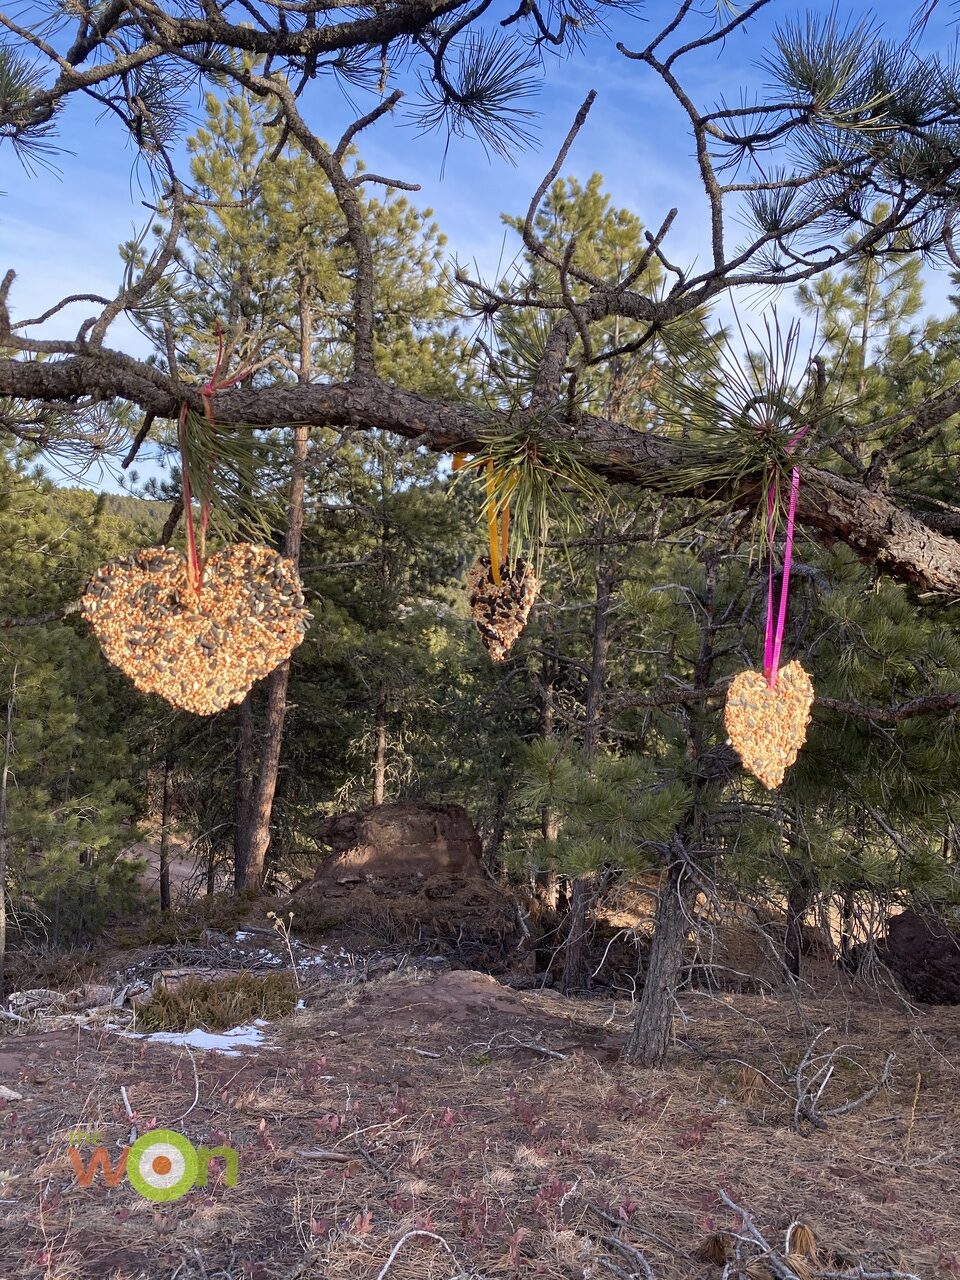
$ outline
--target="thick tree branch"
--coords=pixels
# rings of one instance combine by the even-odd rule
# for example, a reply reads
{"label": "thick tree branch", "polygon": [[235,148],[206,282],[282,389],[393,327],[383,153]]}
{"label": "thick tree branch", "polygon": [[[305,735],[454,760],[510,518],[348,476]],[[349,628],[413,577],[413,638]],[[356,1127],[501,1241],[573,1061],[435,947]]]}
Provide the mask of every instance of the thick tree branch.
{"label": "thick tree branch", "polygon": [[[921,695],[902,703],[884,707],[817,696],[814,701],[814,708],[877,724],[894,725],[928,715],[944,716],[960,710],[960,690],[948,693]],[[639,697],[631,697],[618,705],[620,710],[638,708],[660,708],[670,706],[693,706],[725,695],[729,684],[728,678],[707,687],[669,689]]]}
{"label": "thick tree branch", "polygon": [[[549,432],[582,448],[585,465],[612,482],[655,488],[681,459],[674,443],[652,433],[638,433],[622,423],[585,415],[573,423],[558,420],[553,427],[542,412],[501,414],[469,404],[437,401],[371,379],[364,383],[284,384],[260,388],[245,387],[218,393],[214,399],[218,425],[239,427],[326,426],[388,431],[439,451],[473,451],[501,432],[515,432],[527,424],[533,437]],[[960,542],[939,532],[885,494],[821,468],[805,466],[797,513],[799,521],[825,541],[841,540],[894,577],[927,593],[960,595]],[[157,417],[176,418],[183,395],[202,413],[200,389],[179,390],[156,369],[116,352],[106,351],[44,361],[0,360],[0,393],[27,400],[88,403],[100,399],[122,399]],[[757,492],[715,487],[709,491],[692,488],[688,496],[754,505]]]}

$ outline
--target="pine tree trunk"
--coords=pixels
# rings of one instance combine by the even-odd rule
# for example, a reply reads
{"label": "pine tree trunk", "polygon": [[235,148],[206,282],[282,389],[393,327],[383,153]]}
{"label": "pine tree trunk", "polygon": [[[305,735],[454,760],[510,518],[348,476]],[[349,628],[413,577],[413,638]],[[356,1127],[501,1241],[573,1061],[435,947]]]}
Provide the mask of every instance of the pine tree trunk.
{"label": "pine tree trunk", "polygon": [[385,680],[378,680],[375,714],[372,805],[377,808],[385,803],[386,785],[387,702]]}
{"label": "pine tree trunk", "polygon": [[490,838],[484,851],[487,863],[492,869],[496,865],[506,832],[506,817],[508,805],[509,794],[507,786],[501,785],[497,790],[493,820]]}
{"label": "pine tree trunk", "polygon": [[534,880],[534,893],[537,899],[547,908],[551,910],[557,910],[559,899],[559,881],[556,872],[552,868],[535,872]]}
{"label": "pine tree trunk", "polygon": [[3,765],[0,774],[0,1000],[4,998],[5,988],[6,937],[7,929],[6,898],[9,855],[8,806],[8,786],[13,747],[13,720],[17,689],[17,668],[15,667],[8,697]]}
{"label": "pine tree trunk", "polygon": [[655,929],[638,1012],[625,1052],[626,1059],[641,1066],[659,1069],[664,1064],[671,1038],[676,994],[681,984],[685,949],[696,890],[683,864],[675,863],[670,867],[661,891],[655,918]]}
{"label": "pine tree trunk", "polygon": [[[543,653],[540,676],[541,708],[541,736],[545,739],[553,737],[555,714],[554,691],[557,672],[556,638],[551,629],[549,637],[552,642],[551,650]],[[534,892],[543,905],[551,910],[555,910],[558,902],[557,874],[552,867],[534,873]],[[556,811],[548,804],[541,808],[541,835],[546,844],[556,843],[559,832],[559,826]]]}
{"label": "pine tree trunk", "polygon": [[[550,969],[556,948],[555,924],[559,901],[559,884],[557,872],[553,866],[544,866],[533,874],[533,893],[541,908],[530,916],[535,922],[535,936],[531,943],[536,973]],[[555,633],[551,626],[545,634],[539,682],[541,701],[540,731],[544,740],[554,737],[555,709],[555,685],[557,673],[557,645]],[[556,810],[548,804],[542,806],[540,814],[542,839],[547,846],[555,844],[559,834],[559,824]]]}
{"label": "pine tree trunk", "polygon": [[787,970],[797,980],[801,973],[801,959],[803,943],[803,926],[809,905],[809,893],[804,883],[792,884],[788,894],[784,960]]}
{"label": "pine tree trunk", "polygon": [[266,857],[270,842],[272,811],[279,771],[290,667],[288,658],[269,678],[267,703],[262,730],[263,738],[259,770],[251,799],[241,857],[243,868],[243,887],[253,892],[261,888]]}
{"label": "pine tree trunk", "polygon": [[[234,889],[237,894],[243,890],[245,883],[245,857],[250,841],[251,803],[256,765],[254,757],[254,729],[252,700],[253,696],[251,691],[235,709],[234,733],[235,749],[234,794]],[[211,862],[207,880],[214,879],[211,850]]]}
{"label": "pine tree trunk", "polygon": [[[262,743],[259,766],[245,821],[238,834],[240,838],[237,851],[238,863],[242,868],[242,884],[245,889],[255,891],[261,888],[266,857],[270,842],[270,823],[279,772],[291,661],[287,659],[269,677],[266,709],[261,734]],[[294,429],[293,465],[290,494],[290,513],[284,552],[296,565],[299,561],[304,515],[305,466],[309,444],[309,427],[299,426]]]}
{"label": "pine tree trunk", "polygon": [[[602,725],[602,711],[607,674],[608,657],[610,641],[609,630],[609,621],[617,579],[617,572],[614,566],[603,561],[602,547],[596,574],[596,594],[591,659],[585,699],[585,715],[583,737],[584,751],[591,756],[595,754],[599,744],[599,736]],[[600,528],[602,537],[602,521]]]}
{"label": "pine tree trunk", "polygon": [[854,946],[853,930],[854,910],[854,894],[851,888],[845,888],[842,895],[841,904],[840,943],[840,959],[845,968],[853,968],[852,961]]}
{"label": "pine tree trunk", "polygon": [[164,761],[161,824],[159,858],[159,881],[160,907],[162,912],[169,912],[171,907],[169,852],[169,828],[171,811],[170,762],[168,756]]}
{"label": "pine tree trunk", "polygon": [[595,878],[591,876],[581,876],[573,880],[564,951],[564,965],[562,977],[562,992],[567,995],[588,989],[590,981],[588,958],[589,954],[588,939],[595,893]]}

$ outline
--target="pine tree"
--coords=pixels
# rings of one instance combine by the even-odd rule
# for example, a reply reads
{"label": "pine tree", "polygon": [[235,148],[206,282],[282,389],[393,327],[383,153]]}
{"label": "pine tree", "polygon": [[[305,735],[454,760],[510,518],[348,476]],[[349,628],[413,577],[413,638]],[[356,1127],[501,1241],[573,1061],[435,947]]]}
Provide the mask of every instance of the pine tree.
{"label": "pine tree", "polygon": [[[287,141],[275,159],[276,139],[262,106],[237,93],[223,101],[209,94],[205,123],[190,142],[193,177],[204,202],[190,207],[170,314],[177,345],[195,376],[208,376],[214,359],[213,335],[222,324],[226,351],[224,371],[269,362],[254,378],[259,382],[343,377],[351,365],[352,345],[351,281],[355,268],[348,246],[343,216],[326,181],[295,143]],[[362,202],[378,276],[375,340],[384,362],[407,384],[441,395],[464,385],[463,343],[443,321],[442,238],[428,211],[416,211],[403,196],[391,195]],[[253,721],[261,693],[251,693],[236,713],[235,871],[237,887],[255,888],[262,880],[280,766],[291,664],[286,663],[268,680],[259,728]],[[334,432],[293,432],[292,490],[279,504],[288,510],[284,553],[299,560],[305,520],[312,538],[310,510],[320,499],[331,504],[352,501],[350,493],[330,488],[342,478],[344,460],[359,453],[361,468],[379,469],[381,495],[369,512],[384,545],[396,535],[386,522],[390,487],[406,487],[417,472],[435,474],[436,463],[405,464],[379,450],[376,439],[342,445]],[[374,733],[380,743],[373,795],[383,797],[389,664],[379,654]],[[386,551],[381,556],[381,627],[395,607]],[[283,465],[283,443],[262,436],[257,446]],[[312,641],[293,660],[301,663]]]}
{"label": "pine tree", "polygon": [[104,663],[92,635],[71,621],[60,625],[18,625],[23,620],[43,618],[74,602],[97,563],[130,550],[144,533],[128,515],[109,515],[104,501],[86,490],[57,488],[37,471],[3,456],[0,460],[0,610],[6,626],[0,652],[0,699],[3,703],[6,783],[0,837],[6,846],[8,883],[15,929],[45,935],[53,945],[77,943],[111,913],[133,905],[135,865],[115,856],[136,838],[132,824],[142,813],[143,793],[137,777],[137,727],[153,714],[149,705],[134,697],[123,678]]}
{"label": "pine tree", "polygon": [[[531,637],[554,655],[539,659],[560,667],[568,720],[561,728],[547,703],[556,697],[558,671],[550,682],[542,681],[545,717],[559,738],[578,739],[590,760],[606,747],[609,695],[620,682],[610,668],[610,656],[622,650],[619,620],[620,590],[636,565],[636,548],[658,505],[649,496],[612,490],[600,509],[587,514],[571,548],[553,553]],[[589,350],[580,338],[574,343],[566,371],[571,399],[580,410],[621,418],[639,429],[649,426],[663,409],[662,374],[669,361],[682,355],[688,365],[707,373],[711,359],[704,316],[696,314],[658,334],[645,325],[615,317],[592,326]],[[647,248],[643,225],[631,210],[614,207],[599,172],[583,184],[573,177],[552,184],[532,228],[552,261],[570,263],[594,275],[623,281]],[[528,383],[529,372],[537,367],[551,323],[551,313],[533,308],[515,313],[494,328],[496,357],[490,367],[500,374],[505,396]],[[573,877],[565,931],[563,989],[568,992],[588,986],[587,940],[600,880],[590,869]],[[535,301],[558,301],[565,293],[586,299],[589,289],[526,249],[519,273],[524,293]],[[550,907],[556,903],[555,873],[573,874],[576,862],[567,865],[569,846],[560,841],[546,871],[539,872],[541,889]],[[663,270],[656,256],[649,254],[637,286],[654,294],[663,287]],[[522,232],[524,219],[505,215],[504,222]],[[570,706],[578,708],[580,724],[570,722]],[[555,818],[544,824],[556,828]]]}

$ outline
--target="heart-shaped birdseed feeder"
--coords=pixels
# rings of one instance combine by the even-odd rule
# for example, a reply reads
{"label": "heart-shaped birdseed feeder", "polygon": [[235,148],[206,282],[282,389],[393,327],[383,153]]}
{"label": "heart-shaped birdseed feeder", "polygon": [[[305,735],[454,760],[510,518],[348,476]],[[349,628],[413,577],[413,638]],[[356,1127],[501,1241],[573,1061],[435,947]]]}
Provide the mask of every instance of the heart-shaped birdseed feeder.
{"label": "heart-shaped birdseed feeder", "polygon": [[128,558],[103,564],[89,583],[80,608],[89,621],[108,660],[122,670],[142,693],[157,694],[176,706],[200,715],[210,715],[242,700],[253,684],[281,665],[303,639],[309,619],[299,576],[293,563],[268,547],[242,543],[229,546],[207,560],[198,586],[183,555],[166,547],[147,548]]}
{"label": "heart-shaped birdseed feeder", "polygon": [[505,561],[499,567],[499,582],[493,582],[490,557],[481,557],[471,567],[468,577],[468,592],[471,614],[490,657],[495,662],[501,662],[523,630],[539,591],[540,584],[530,564],[517,560],[512,566]]}
{"label": "heart-shaped birdseed feeder", "polygon": [[737,674],[728,691],[724,719],[729,738],[744,767],[770,789],[779,787],[788,768],[794,763],[806,737],[814,696],[811,678],[799,662],[792,661],[781,669],[773,686],[757,671],[745,671]]}

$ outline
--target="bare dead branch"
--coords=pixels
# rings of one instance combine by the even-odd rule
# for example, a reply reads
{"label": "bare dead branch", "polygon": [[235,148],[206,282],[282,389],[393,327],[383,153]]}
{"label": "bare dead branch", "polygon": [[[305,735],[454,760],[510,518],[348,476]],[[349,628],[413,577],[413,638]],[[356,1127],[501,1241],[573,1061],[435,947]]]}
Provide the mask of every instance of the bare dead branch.
{"label": "bare dead branch", "polygon": [[[591,89],[581,105],[573,123],[550,168],[535,192],[528,209],[522,230],[523,241],[532,254],[559,270],[562,263],[547,248],[535,233],[534,224],[537,212],[545,194],[558,175],[575,140],[585,122],[596,97],[596,91]],[[570,270],[574,277],[596,288],[605,288],[605,282],[592,274],[578,268]]]}
{"label": "bare dead branch", "polygon": [[182,496],[179,496],[174,502],[169,513],[160,536],[160,543],[165,546],[171,541],[173,534],[182,515],[183,515],[184,505]]}
{"label": "bare dead branch", "polygon": [[155,420],[155,415],[147,413],[142,424],[135,437],[127,454],[121,464],[122,469],[128,469],[137,456],[141,447],[150,431]]}
{"label": "bare dead branch", "polygon": [[390,113],[403,96],[402,90],[395,90],[392,94],[367,114],[357,119],[346,129],[333,153],[333,157],[338,163],[343,161],[352,142],[361,131],[377,121],[383,116]]}

